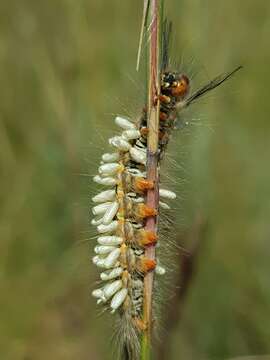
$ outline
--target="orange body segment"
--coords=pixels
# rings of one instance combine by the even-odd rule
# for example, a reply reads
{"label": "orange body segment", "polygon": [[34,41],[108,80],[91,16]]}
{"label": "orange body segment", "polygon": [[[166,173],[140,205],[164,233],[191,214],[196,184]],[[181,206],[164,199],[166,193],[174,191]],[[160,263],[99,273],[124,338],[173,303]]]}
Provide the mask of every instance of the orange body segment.
{"label": "orange body segment", "polygon": [[156,261],[154,260],[143,257],[143,258],[140,259],[140,262],[138,267],[140,272],[145,273],[147,273],[154,270],[156,266]]}
{"label": "orange body segment", "polygon": [[149,189],[153,189],[154,188],[154,184],[153,181],[150,181],[145,179],[141,177],[137,177],[135,180],[134,186],[136,190],[144,192],[145,191]]}
{"label": "orange body segment", "polygon": [[160,97],[159,98],[162,103],[166,103],[167,104],[171,102],[171,98],[168,96],[164,95],[160,95]]}
{"label": "orange body segment", "polygon": [[137,317],[136,316],[133,320],[134,324],[139,331],[145,331],[147,328],[147,326],[143,320]]}
{"label": "orange body segment", "polygon": [[139,204],[137,208],[137,213],[138,217],[143,218],[144,218],[157,215],[157,210],[148,206],[144,204]]}
{"label": "orange body segment", "polygon": [[168,115],[164,112],[160,111],[160,113],[159,117],[161,121],[164,121],[168,119]]}
{"label": "orange body segment", "polygon": [[149,129],[146,127],[142,127],[140,130],[141,135],[144,137],[146,137],[148,134],[149,133]]}
{"label": "orange body segment", "polygon": [[157,241],[157,234],[153,231],[145,231],[145,230],[140,233],[140,237],[139,241],[140,245],[145,246],[154,245]]}

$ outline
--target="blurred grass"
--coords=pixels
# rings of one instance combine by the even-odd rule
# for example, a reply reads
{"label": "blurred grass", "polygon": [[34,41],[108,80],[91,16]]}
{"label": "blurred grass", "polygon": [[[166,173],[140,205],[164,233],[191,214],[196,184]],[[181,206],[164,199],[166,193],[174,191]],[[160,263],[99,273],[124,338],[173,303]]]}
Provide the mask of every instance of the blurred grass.
{"label": "blurred grass", "polygon": [[[90,265],[89,242],[80,241],[90,237],[88,223],[90,195],[94,190],[89,177],[78,174],[95,174],[96,159],[106,145],[105,138],[113,131],[112,114],[126,112],[134,113],[143,96],[142,86],[129,80],[127,74],[134,74],[142,3],[133,2],[92,0],[25,1],[12,0],[0,2],[0,167],[1,171],[0,204],[1,259],[0,266],[1,315],[0,330],[0,355],[4,360],[83,359],[111,359],[109,316],[98,318],[99,311],[89,295],[96,273]],[[197,83],[242,63],[245,69],[214,95],[194,107],[191,114],[203,116],[185,140],[187,152],[185,164],[189,174],[183,190],[185,195],[179,215],[187,227],[198,207],[202,209],[209,220],[209,232],[198,267],[198,273],[188,297],[182,321],[173,339],[172,359],[224,359],[242,355],[270,353],[269,221],[270,193],[268,161],[270,128],[268,117],[270,106],[268,99],[270,78],[269,63],[270,52],[269,48],[270,4],[265,1],[187,1],[167,0],[168,12],[175,25],[174,56],[183,55],[186,63],[195,58],[194,69],[201,73],[193,80]],[[170,152],[180,161],[181,137],[178,133]],[[176,170],[177,179],[183,174]]]}

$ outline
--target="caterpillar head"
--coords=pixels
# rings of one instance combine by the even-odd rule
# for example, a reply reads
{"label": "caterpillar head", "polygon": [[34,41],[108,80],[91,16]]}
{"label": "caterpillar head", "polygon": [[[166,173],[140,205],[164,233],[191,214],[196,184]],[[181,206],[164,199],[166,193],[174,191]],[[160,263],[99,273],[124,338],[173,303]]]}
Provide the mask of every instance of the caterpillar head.
{"label": "caterpillar head", "polygon": [[174,97],[178,100],[183,98],[188,94],[189,90],[189,84],[190,82],[188,77],[184,74],[182,74],[174,72],[168,72],[163,74],[162,81],[162,88],[170,95]]}

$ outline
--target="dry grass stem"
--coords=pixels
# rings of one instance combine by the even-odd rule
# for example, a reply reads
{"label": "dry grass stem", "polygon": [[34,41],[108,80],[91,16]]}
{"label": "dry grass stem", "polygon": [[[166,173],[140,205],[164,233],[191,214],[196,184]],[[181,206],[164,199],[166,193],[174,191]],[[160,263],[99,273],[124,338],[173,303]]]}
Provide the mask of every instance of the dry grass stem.
{"label": "dry grass stem", "polygon": [[[149,12],[148,23],[151,24],[149,50],[149,68],[148,91],[148,130],[149,128],[147,151],[147,177],[149,181],[153,181],[155,185],[154,189],[148,190],[146,199],[146,203],[149,207],[154,208],[158,211],[159,197],[159,181],[158,158],[158,140],[159,118],[159,100],[158,100],[160,88],[159,59],[159,27],[160,23],[159,14],[160,7],[159,0],[151,0],[149,7]],[[146,325],[146,329],[143,336],[142,349],[142,359],[149,359],[150,357],[151,336],[152,328],[152,296],[153,290],[154,272],[150,272],[145,276],[144,283],[144,322]],[[157,232],[157,216],[153,216],[146,219],[145,230]],[[145,257],[155,261],[155,245],[151,245],[145,250]]]}

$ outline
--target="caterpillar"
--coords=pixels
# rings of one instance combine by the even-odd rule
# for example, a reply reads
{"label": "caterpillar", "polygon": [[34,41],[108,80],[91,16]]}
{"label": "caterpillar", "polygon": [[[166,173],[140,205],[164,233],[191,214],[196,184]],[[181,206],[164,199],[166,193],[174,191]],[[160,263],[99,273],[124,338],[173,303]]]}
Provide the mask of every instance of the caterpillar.
{"label": "caterpillar", "polygon": [[[163,276],[167,271],[160,263],[159,259],[153,260],[145,257],[145,248],[157,243],[158,237],[156,233],[145,229],[145,221],[148,217],[158,215],[157,209],[148,207],[145,203],[145,193],[154,187],[154,183],[147,179],[147,138],[148,134],[147,115],[147,109],[144,109],[138,121],[133,121],[121,116],[115,117],[115,123],[121,128],[121,133],[110,138],[108,143],[114,150],[108,153],[103,154],[97,175],[93,177],[94,182],[107,188],[92,198],[94,205],[92,209],[93,214],[92,225],[96,226],[98,237],[94,252],[93,263],[101,269],[100,278],[102,286],[96,289],[92,293],[98,304],[102,304],[112,312],[120,314],[122,346],[131,359],[136,358],[139,346],[139,338],[146,325],[143,321],[144,281],[145,274],[151,271]],[[190,94],[190,78],[181,72],[171,70],[168,58],[168,50],[171,31],[171,24],[165,21],[163,25],[162,54],[159,97],[160,103],[158,157],[162,159],[169,141],[177,122],[181,116],[181,111],[189,106],[203,95],[217,87],[234,74],[241,66],[226,74],[218,76],[194,92]],[[159,193],[160,199],[159,206],[164,209],[169,209],[169,205],[166,201],[175,199],[176,195],[172,190],[160,188]]]}

